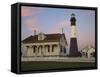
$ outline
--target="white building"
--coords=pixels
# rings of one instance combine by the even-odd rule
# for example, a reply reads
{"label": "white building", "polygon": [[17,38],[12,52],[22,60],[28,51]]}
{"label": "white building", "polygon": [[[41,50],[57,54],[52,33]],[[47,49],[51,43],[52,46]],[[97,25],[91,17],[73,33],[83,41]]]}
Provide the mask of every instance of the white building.
{"label": "white building", "polygon": [[82,57],[85,57],[90,58],[95,56],[95,48],[93,48],[93,47],[89,45],[87,46],[86,47],[82,49]]}
{"label": "white building", "polygon": [[33,57],[38,56],[66,56],[67,50],[66,51],[67,45],[67,43],[64,32],[63,34],[58,33],[60,34],[47,34],[39,33],[38,35],[30,36],[22,41],[22,56],[26,57],[24,56],[30,57],[35,56]]}

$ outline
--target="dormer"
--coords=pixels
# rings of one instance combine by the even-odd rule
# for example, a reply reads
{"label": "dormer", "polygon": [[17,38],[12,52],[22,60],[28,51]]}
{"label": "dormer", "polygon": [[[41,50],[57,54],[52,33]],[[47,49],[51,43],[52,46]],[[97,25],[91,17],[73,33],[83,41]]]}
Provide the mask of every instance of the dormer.
{"label": "dormer", "polygon": [[38,40],[44,40],[45,38],[45,36],[41,31],[38,35]]}

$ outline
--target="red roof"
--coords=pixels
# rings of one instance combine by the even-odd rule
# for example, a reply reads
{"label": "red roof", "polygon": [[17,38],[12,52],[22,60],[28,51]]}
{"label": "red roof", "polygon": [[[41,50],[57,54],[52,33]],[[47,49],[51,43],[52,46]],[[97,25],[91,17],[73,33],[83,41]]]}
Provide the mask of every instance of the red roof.
{"label": "red roof", "polygon": [[[60,42],[61,37],[64,37],[66,41],[65,35],[63,34],[57,33],[59,34],[43,34],[47,37],[44,38],[44,40],[38,40],[38,35],[32,36],[32,35],[22,41],[24,43],[33,43],[46,42]],[[67,44],[67,41],[66,42]]]}

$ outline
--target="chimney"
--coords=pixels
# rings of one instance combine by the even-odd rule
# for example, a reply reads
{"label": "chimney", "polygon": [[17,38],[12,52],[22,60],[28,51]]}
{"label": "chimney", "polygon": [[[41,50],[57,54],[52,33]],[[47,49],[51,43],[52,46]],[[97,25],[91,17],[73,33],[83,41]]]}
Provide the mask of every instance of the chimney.
{"label": "chimney", "polygon": [[35,29],[33,35],[36,35],[36,31]]}
{"label": "chimney", "polygon": [[64,30],[62,26],[62,35],[64,32]]}

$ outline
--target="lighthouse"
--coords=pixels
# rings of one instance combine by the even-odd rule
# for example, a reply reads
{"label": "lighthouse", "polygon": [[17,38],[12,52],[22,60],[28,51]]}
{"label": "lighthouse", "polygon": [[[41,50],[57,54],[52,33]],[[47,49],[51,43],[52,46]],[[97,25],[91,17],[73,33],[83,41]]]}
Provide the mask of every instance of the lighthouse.
{"label": "lighthouse", "polygon": [[77,32],[76,28],[77,30],[76,25],[76,21],[75,14],[73,12],[71,15],[71,20],[70,18],[71,25],[70,38],[70,47],[69,52],[70,50],[69,54],[71,57],[75,57],[79,56],[78,50],[77,37]]}

